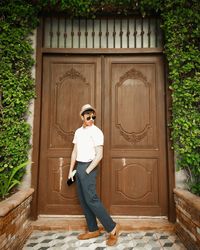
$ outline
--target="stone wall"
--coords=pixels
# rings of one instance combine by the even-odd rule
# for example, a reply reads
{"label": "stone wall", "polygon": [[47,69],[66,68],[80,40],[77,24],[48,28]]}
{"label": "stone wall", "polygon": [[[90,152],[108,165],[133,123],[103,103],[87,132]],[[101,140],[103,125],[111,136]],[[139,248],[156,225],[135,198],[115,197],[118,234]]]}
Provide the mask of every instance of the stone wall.
{"label": "stone wall", "polygon": [[0,202],[0,249],[9,250],[18,250],[22,249],[24,243],[29,236],[32,230],[31,223],[29,220],[30,208],[30,203],[32,199],[32,195],[34,190],[30,188],[30,189],[26,190],[22,190],[16,193],[4,201]]}
{"label": "stone wall", "polygon": [[194,195],[188,191],[179,189],[175,189],[174,192],[175,196],[176,210],[177,217],[175,227],[175,231],[179,237],[180,239],[188,250],[199,250],[200,248],[200,197]]}

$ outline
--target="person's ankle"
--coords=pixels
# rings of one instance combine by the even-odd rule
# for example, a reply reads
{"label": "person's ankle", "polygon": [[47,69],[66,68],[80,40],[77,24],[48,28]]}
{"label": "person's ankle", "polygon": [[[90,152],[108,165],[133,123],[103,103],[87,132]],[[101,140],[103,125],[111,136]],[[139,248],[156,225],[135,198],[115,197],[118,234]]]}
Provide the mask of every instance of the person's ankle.
{"label": "person's ankle", "polygon": [[117,223],[114,228],[110,233],[113,235],[115,235],[116,231],[116,229]]}

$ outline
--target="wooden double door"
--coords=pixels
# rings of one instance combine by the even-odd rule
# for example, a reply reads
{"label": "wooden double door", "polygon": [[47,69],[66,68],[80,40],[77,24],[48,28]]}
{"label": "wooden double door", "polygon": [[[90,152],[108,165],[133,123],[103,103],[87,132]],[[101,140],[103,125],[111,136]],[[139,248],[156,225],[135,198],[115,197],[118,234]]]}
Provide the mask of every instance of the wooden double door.
{"label": "wooden double door", "polygon": [[69,168],[73,136],[76,129],[81,126],[81,120],[79,115],[80,107],[84,104],[89,103],[95,106],[97,110],[97,116],[96,125],[102,129],[105,137],[104,156],[99,168],[99,174],[97,182],[99,196],[109,212],[113,215],[167,216],[168,199],[167,188],[166,144],[165,103],[163,63],[162,56],[158,55],[133,55],[80,56],[73,55],[69,56],[53,55],[44,56],[43,63],[42,108],[39,178],[38,207],[39,214],[74,215],[83,214],[77,198],[75,185],[68,187],[66,183]]}

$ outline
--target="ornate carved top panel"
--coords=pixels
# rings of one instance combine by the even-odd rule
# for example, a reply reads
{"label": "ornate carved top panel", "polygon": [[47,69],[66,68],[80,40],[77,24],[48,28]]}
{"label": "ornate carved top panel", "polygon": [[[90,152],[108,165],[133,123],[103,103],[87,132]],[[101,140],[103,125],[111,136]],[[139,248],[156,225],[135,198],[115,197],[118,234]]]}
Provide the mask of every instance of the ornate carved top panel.
{"label": "ornate carved top panel", "polygon": [[116,119],[115,123],[116,127],[120,130],[120,134],[124,137],[124,139],[131,143],[136,143],[140,141],[147,136],[148,131],[150,127],[150,84],[142,73],[143,72],[139,71],[132,67],[131,69],[127,71],[121,76],[120,76],[119,80],[116,84],[115,89],[115,102],[116,100],[115,109],[115,115]]}
{"label": "ornate carved top panel", "polygon": [[84,76],[79,72],[73,68],[71,68],[71,69],[66,72],[66,73],[59,77],[59,82],[56,84],[61,84],[64,79],[78,79],[82,81],[82,82],[86,82],[86,80]]}
{"label": "ornate carved top panel", "polygon": [[[66,138],[66,136],[71,136],[74,134],[74,130],[76,127],[78,123],[77,118],[78,120],[78,116],[74,117],[76,118],[71,119],[74,115],[75,110],[74,108],[72,109],[75,105],[76,100],[74,99],[77,98],[78,100],[87,99],[89,98],[89,84],[86,80],[86,79],[77,69],[71,68],[68,70],[63,74],[59,77],[59,81],[56,83],[55,90],[55,107],[54,112],[55,112],[54,116],[55,122],[54,122],[57,129],[58,135],[59,133],[62,137]],[[83,95],[88,95],[85,99]]]}

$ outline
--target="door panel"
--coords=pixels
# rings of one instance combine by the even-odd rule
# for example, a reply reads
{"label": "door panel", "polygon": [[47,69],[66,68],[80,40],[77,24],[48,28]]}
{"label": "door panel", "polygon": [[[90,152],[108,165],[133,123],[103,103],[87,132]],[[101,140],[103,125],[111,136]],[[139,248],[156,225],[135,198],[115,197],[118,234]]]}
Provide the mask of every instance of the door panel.
{"label": "door panel", "polygon": [[[156,128],[154,103],[152,103],[155,99],[155,65],[131,63],[122,64],[121,62],[117,64],[112,64],[111,74],[112,88],[112,120],[112,147],[116,147],[121,146],[131,148],[134,143],[137,148],[147,147],[149,148],[156,147],[157,141],[155,134]],[[148,82],[146,76],[150,77]]]}
{"label": "door panel", "polygon": [[[94,57],[71,57],[45,56],[43,63],[43,83],[42,106],[41,144],[40,168],[39,185],[39,214],[80,214],[81,212],[77,198],[75,185],[68,187],[66,185],[67,176],[69,168],[72,146],[73,135],[77,127],[82,125],[79,115],[80,107],[86,103],[92,103],[97,109],[98,113],[101,113],[101,99],[98,93],[101,93],[101,63],[100,58]],[[100,115],[97,124],[101,127]]]}
{"label": "door panel", "polygon": [[[166,215],[167,211],[167,201],[166,164],[165,133],[164,94],[163,67],[161,57],[157,56],[144,57],[108,57],[105,61],[105,74],[107,77],[105,95],[110,97],[107,101],[105,106],[107,107],[106,116],[104,120],[105,136],[108,140],[105,146],[107,154],[104,164],[104,176],[108,176],[106,180],[110,185],[110,192],[108,205],[112,214],[123,215]],[[104,188],[103,194],[107,191]]]}
{"label": "door panel", "polygon": [[114,215],[167,215],[167,188],[165,134],[164,82],[163,75],[163,64],[161,56],[53,56],[45,56],[43,63],[43,82],[42,105],[40,170],[39,177],[39,214],[82,214],[77,198],[75,186],[67,187],[65,183],[69,168],[74,130],[81,125],[79,114],[80,107],[86,103],[90,103],[97,108],[97,126],[103,130],[105,136],[104,155],[99,172],[98,183],[98,192],[107,209]]}

